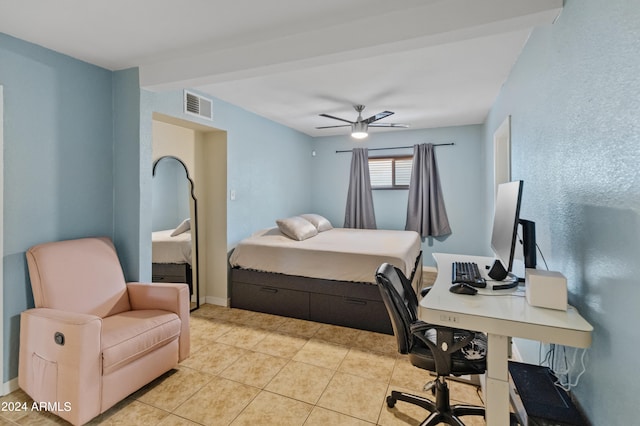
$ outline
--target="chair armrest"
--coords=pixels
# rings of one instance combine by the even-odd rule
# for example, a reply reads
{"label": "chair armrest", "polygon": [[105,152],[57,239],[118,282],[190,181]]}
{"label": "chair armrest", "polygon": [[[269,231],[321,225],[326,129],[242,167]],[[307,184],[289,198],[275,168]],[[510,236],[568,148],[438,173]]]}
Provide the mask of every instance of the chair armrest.
{"label": "chair armrest", "polygon": [[410,324],[410,331],[412,334],[426,331],[430,329],[434,329],[436,326],[432,324],[424,322],[424,321],[419,320]]}
{"label": "chair armrest", "polygon": [[[410,333],[414,338],[419,340],[431,350],[436,367],[436,371],[438,375],[450,375],[452,364],[451,355],[465,346],[474,338],[474,333],[467,330],[458,329],[426,323],[422,321],[416,321],[410,325]],[[428,330],[436,330],[436,342],[431,341],[424,333]],[[457,342],[454,338],[454,335],[463,336]]]}
{"label": "chair armrest", "polygon": [[[72,409],[65,418],[71,422],[84,423],[100,413],[102,362],[101,336],[102,320],[99,316],[69,312],[46,308],[36,308],[21,312],[19,360],[19,386],[38,402],[50,402],[69,403]],[[60,332],[63,337],[54,338]]]}
{"label": "chair armrest", "polygon": [[180,349],[179,362],[185,359],[189,356],[190,348],[189,327],[190,309],[190,296],[188,284],[168,283],[147,283],[131,282],[127,284],[129,296],[131,306],[133,310],[151,310],[156,309],[169,311],[177,314],[181,321],[181,330],[179,343]]}
{"label": "chair armrest", "polygon": [[189,308],[189,289],[187,284],[177,283],[150,283],[128,282],[127,286],[130,302],[133,310],[141,310],[158,309],[173,312],[180,316],[181,312],[186,311],[188,318]]}
{"label": "chair armrest", "polygon": [[[417,321],[409,325],[411,334],[418,338],[430,347],[435,343],[424,337],[424,332],[431,329],[435,330],[437,334],[437,344],[439,344],[443,341],[447,343],[447,349],[446,351],[439,347],[438,350],[448,354],[458,351],[472,341],[474,337],[474,333],[468,330],[459,329],[431,324],[421,321]],[[463,336],[456,341],[448,341],[452,339],[454,334],[458,336],[462,335]]]}
{"label": "chair armrest", "polygon": [[101,329],[102,318],[96,315],[79,313],[59,310],[58,309],[44,308],[33,308],[22,312],[25,316],[37,318],[44,318],[49,321],[52,321],[58,324],[73,326],[73,325],[80,326],[88,325],[94,321],[98,321]]}

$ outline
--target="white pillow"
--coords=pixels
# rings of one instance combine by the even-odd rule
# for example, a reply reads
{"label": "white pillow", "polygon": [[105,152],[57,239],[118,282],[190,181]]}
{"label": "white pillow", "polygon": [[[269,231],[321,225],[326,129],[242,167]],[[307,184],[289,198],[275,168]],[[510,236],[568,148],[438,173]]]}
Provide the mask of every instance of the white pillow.
{"label": "white pillow", "polygon": [[328,230],[333,229],[333,227],[329,220],[322,216],[317,214],[302,214],[301,217],[302,217],[314,225],[319,232],[327,231]]}
{"label": "white pillow", "polygon": [[288,218],[275,220],[281,232],[290,238],[301,241],[314,236],[317,235],[318,231],[314,225],[305,219],[299,216],[296,216]]}
{"label": "white pillow", "polygon": [[178,225],[170,235],[171,236],[173,237],[181,234],[191,229],[190,222],[190,218],[187,218]]}

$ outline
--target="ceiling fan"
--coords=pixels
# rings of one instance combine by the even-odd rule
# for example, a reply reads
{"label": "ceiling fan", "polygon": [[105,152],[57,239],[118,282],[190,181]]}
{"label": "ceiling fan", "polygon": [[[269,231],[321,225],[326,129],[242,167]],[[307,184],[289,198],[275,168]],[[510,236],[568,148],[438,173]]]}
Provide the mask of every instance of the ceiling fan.
{"label": "ceiling fan", "polygon": [[365,107],[364,105],[354,105],[354,109],[358,112],[358,116],[356,122],[326,114],[318,114],[321,116],[349,123],[348,125],[340,125],[316,127],[316,129],[321,129],[343,127],[351,127],[351,136],[357,139],[362,139],[368,137],[368,127],[385,127],[406,128],[410,125],[397,123],[374,123],[395,113],[391,111],[384,111],[365,119],[363,119],[361,114]]}

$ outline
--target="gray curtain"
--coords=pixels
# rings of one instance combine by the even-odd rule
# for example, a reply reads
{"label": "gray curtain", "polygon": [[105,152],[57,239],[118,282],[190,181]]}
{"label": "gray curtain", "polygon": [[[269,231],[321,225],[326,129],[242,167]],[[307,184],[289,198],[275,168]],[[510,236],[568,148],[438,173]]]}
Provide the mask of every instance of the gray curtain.
{"label": "gray curtain", "polygon": [[374,211],[368,161],[368,152],[367,148],[356,148],[352,150],[352,156],[350,176],[345,215],[344,228],[376,229],[376,225]]}
{"label": "gray curtain", "polygon": [[434,147],[432,144],[414,145],[414,151],[412,171],[410,183],[407,210],[406,230],[413,230],[417,232],[424,238],[430,236],[443,236],[451,233],[440,184]]}

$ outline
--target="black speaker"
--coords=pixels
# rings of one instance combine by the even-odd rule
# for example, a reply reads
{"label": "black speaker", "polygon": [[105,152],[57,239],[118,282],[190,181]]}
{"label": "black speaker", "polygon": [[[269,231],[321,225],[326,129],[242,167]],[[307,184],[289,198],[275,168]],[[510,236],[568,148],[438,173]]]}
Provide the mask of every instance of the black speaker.
{"label": "black speaker", "polygon": [[494,280],[500,281],[504,280],[507,276],[508,272],[504,267],[501,262],[497,259],[496,259],[493,264],[488,273],[488,276]]}

